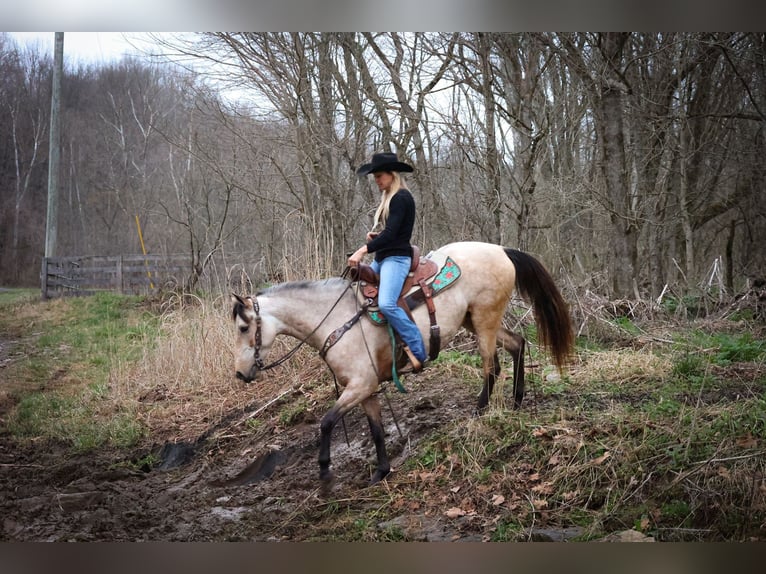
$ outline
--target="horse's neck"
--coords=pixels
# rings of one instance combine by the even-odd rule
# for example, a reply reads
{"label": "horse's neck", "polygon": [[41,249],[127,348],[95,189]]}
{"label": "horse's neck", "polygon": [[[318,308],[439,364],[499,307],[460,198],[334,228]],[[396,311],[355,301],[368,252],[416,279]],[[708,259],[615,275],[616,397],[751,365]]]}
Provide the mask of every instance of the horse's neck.
{"label": "horse's neck", "polygon": [[[318,283],[316,288],[304,288],[296,289],[284,288],[268,295],[264,309],[275,321],[275,335],[287,335],[301,340],[310,337],[306,342],[314,346],[321,345],[328,333],[338,327],[337,320],[326,317],[344,294],[341,288],[325,286]],[[336,307],[336,312],[343,313],[344,305],[340,304]]]}

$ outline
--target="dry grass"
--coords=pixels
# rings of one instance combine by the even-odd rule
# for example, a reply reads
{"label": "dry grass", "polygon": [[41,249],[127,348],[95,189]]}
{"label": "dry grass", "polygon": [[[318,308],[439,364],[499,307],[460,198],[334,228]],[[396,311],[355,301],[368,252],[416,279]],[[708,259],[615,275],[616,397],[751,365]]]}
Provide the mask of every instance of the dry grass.
{"label": "dry grass", "polygon": [[[421,493],[429,493],[440,478],[450,484],[452,513],[465,518],[477,513],[494,524],[494,540],[529,539],[533,529],[581,527],[581,538],[596,538],[604,533],[629,529],[648,533],[660,540],[750,540],[766,523],[766,365],[763,359],[729,366],[712,363],[721,356],[715,333],[741,333],[756,326],[722,324],[714,318],[684,328],[668,323],[630,332],[622,327],[617,348],[581,349],[574,365],[563,379],[543,377],[544,366],[528,371],[528,399],[522,411],[509,411],[505,400],[492,400],[488,415],[452,426],[423,450],[415,476],[426,476]],[[476,370],[460,374],[466,366],[448,367],[454,376],[476,376]]]}
{"label": "dry grass", "polygon": [[[168,441],[193,440],[221,422],[234,418],[232,425],[243,422],[256,409],[289,389],[303,392],[327,380],[326,370],[314,351],[302,349],[289,361],[278,367],[278,376],[271,374],[249,384],[235,379],[233,371],[233,328],[230,318],[229,299],[225,297],[209,300],[175,296],[164,303],[160,329],[162,333],[156,349],[147,349],[143,360],[137,363],[125,363],[112,373],[113,400],[120,405],[133,405],[141,421],[147,428],[153,440]],[[271,357],[277,357],[287,352],[295,342],[281,337],[275,342]],[[332,389],[326,387],[319,393],[319,400]]]}
{"label": "dry grass", "polygon": [[203,301],[195,298],[174,296],[165,302],[159,327],[161,335],[155,348],[146,348],[143,359],[137,363],[124,363],[111,374],[114,402],[124,405],[134,405],[140,419],[154,438],[176,440],[195,438],[215,421],[232,410],[255,400],[257,396],[257,387],[236,384],[232,375],[231,326],[228,320],[228,300]]}
{"label": "dry grass", "polygon": [[571,369],[569,375],[569,383],[575,389],[583,387],[592,387],[594,382],[600,382],[605,384],[610,393],[622,387],[630,388],[634,393],[638,386],[648,383],[652,385],[661,384],[667,379],[672,370],[673,362],[670,356],[656,354],[647,349],[617,349],[606,351],[584,351],[580,354],[578,364]]}
{"label": "dry grass", "polygon": [[[365,492],[366,504],[352,505],[342,524],[326,524],[327,532],[368,519],[365,508],[376,507],[375,519],[409,509],[434,516],[458,517],[497,540],[526,540],[537,527],[581,527],[581,538],[589,539],[625,529],[636,529],[662,540],[747,540],[766,525],[766,366],[763,354],[731,364],[721,362],[720,333],[737,335],[750,330],[758,340],[763,327],[716,317],[681,327],[673,321],[651,324],[642,317],[615,323],[602,306],[589,311],[589,321],[616,329],[620,336],[598,337],[599,346],[582,339],[575,361],[563,378],[545,376],[549,367],[533,343],[529,348],[527,401],[521,411],[508,411],[510,358],[502,352],[503,374],[486,415],[444,423],[430,436],[421,439],[383,490]],[[295,423],[291,408],[300,407],[319,416],[331,405],[334,393],[331,377],[314,350],[306,349],[263,379],[248,385],[233,378],[232,329],[228,297],[211,300],[172,296],[159,307],[158,333],[141,342],[142,356],[137,360],[113,360],[106,393],[99,404],[102,418],[128,412],[145,426],[150,441],[191,441],[215,428],[228,433],[249,431],[244,421],[290,389],[299,393],[268,415],[275,434]],[[481,367],[473,354],[475,340],[462,332],[433,367],[427,383],[445,395],[457,388],[479,391]],[[507,319],[535,340],[529,319],[523,308]],[[283,354],[296,342],[279,339],[272,357]],[[729,338],[729,343],[750,351],[761,348],[755,343]],[[64,315],[64,309],[52,304],[49,316]],[[34,314],[24,319],[34,327]]]}
{"label": "dry grass", "polygon": [[[494,539],[527,539],[537,527],[581,527],[581,538],[596,538],[606,532],[635,529],[665,540],[747,539],[766,517],[766,477],[763,390],[760,386],[766,378],[763,362],[736,366],[737,380],[724,367],[710,365],[716,351],[708,340],[678,339],[673,322],[651,327],[634,306],[632,321],[614,321],[613,309],[600,304],[586,312],[586,321],[599,326],[597,340],[617,342],[609,348],[580,348],[573,366],[563,379],[545,376],[547,365],[532,341],[530,346],[528,400],[522,411],[507,411],[506,385],[511,360],[503,355],[503,374],[486,416],[456,421],[422,444],[384,495],[386,508],[418,507],[421,511],[485,522]],[[119,375],[125,385],[117,400],[136,403],[141,419],[154,436],[191,440],[233,411],[268,403],[289,387],[299,388],[308,407],[323,410],[333,399],[325,368],[314,352],[300,353],[275,375],[248,386],[233,380],[228,300],[170,302],[163,313],[160,346],[139,365]],[[472,353],[476,343],[468,333],[460,333],[435,367],[439,379],[480,384],[481,368]],[[506,319],[534,340],[531,319],[521,307]],[[688,356],[700,358],[702,366],[685,372]],[[704,328],[738,330],[709,319]],[[274,351],[277,355],[289,349],[289,342],[282,341]]]}

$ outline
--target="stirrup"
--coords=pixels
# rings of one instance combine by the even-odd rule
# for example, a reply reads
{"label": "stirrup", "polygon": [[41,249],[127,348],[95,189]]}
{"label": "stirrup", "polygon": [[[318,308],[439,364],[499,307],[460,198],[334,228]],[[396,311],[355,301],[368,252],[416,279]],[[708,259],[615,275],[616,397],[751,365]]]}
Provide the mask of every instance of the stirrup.
{"label": "stirrup", "polygon": [[414,355],[408,346],[404,346],[403,349],[407,355],[409,362],[399,373],[406,373],[410,372],[415,373],[419,373],[423,368],[423,362],[419,361]]}

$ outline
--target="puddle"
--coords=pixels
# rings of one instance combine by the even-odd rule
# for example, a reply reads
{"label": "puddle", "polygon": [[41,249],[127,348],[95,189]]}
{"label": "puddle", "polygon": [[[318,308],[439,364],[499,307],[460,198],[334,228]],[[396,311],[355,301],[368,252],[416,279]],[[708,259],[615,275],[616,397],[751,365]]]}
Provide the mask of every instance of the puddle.
{"label": "puddle", "polygon": [[218,506],[211,508],[210,512],[212,515],[227,521],[239,521],[243,515],[251,509],[244,507],[227,508]]}
{"label": "puddle", "polygon": [[279,450],[273,450],[259,457],[232,478],[224,480],[219,480],[211,482],[212,486],[222,487],[227,486],[240,486],[249,484],[269,478],[280,464],[284,463],[288,458],[286,452]]}
{"label": "puddle", "polygon": [[181,442],[177,443],[167,443],[163,445],[159,455],[161,461],[157,468],[161,470],[169,470],[180,466],[188,462],[194,457],[195,451],[193,444],[186,442]]}

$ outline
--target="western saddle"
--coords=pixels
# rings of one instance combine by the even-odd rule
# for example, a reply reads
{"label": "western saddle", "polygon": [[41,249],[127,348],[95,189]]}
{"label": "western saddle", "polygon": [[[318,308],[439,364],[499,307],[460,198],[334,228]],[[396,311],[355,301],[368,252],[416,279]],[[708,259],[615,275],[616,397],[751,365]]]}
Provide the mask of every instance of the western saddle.
{"label": "western saddle", "polygon": [[[438,356],[440,347],[440,329],[436,321],[432,287],[426,283],[430,279],[436,275],[439,270],[438,264],[430,258],[421,257],[419,246],[412,245],[412,262],[409,272],[397,301],[398,305],[412,318],[411,310],[425,301],[429,313],[430,327],[429,357],[432,361]],[[363,296],[374,303],[377,301],[379,286],[379,275],[367,264],[360,263],[358,267],[350,269],[350,278],[352,282],[358,281]]]}

